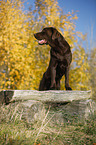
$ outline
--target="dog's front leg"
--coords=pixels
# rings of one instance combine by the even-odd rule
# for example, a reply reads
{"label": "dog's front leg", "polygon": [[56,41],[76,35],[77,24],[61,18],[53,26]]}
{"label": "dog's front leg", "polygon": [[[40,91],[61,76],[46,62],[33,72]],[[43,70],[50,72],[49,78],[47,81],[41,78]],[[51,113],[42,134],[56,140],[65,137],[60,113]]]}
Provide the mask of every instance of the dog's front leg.
{"label": "dog's front leg", "polygon": [[56,83],[55,79],[56,75],[56,71],[55,67],[52,67],[51,72],[51,84],[50,89],[55,89],[56,87]]}
{"label": "dog's front leg", "polygon": [[66,67],[65,74],[65,86],[66,90],[72,90],[70,86],[69,85],[69,67],[70,66]]}
{"label": "dog's front leg", "polygon": [[50,65],[49,64],[50,69],[51,79],[51,84],[50,88],[51,90],[56,89],[56,80],[55,82],[56,74],[56,69],[57,65],[56,60],[55,58],[51,58]]}

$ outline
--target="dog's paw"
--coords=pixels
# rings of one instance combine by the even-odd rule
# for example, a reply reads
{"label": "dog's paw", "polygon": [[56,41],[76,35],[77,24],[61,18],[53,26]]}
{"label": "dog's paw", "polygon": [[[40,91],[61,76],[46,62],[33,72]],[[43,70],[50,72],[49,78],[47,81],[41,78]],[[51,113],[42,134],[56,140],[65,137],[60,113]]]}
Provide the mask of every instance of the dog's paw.
{"label": "dog's paw", "polygon": [[65,87],[67,91],[69,90],[70,91],[73,89],[70,87]]}
{"label": "dog's paw", "polygon": [[56,90],[56,87],[50,87],[50,90]]}
{"label": "dog's paw", "polygon": [[54,86],[50,86],[50,90],[56,90],[56,84],[52,85]]}

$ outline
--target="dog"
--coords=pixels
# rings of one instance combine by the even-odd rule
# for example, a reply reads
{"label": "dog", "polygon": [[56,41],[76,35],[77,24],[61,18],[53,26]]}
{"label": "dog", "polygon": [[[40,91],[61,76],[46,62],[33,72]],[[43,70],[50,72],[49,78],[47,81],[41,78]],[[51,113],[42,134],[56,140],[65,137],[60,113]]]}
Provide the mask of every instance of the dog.
{"label": "dog", "polygon": [[34,34],[34,37],[38,40],[40,45],[46,44],[47,45],[48,43],[51,48],[50,53],[50,60],[49,65],[46,72],[43,75],[43,77],[40,82],[39,89],[40,91],[49,90],[60,90],[60,81],[63,75],[65,75],[65,86],[66,90],[72,90],[70,86],[69,85],[69,70],[70,64],[72,60],[72,55],[71,51],[70,46],[63,36],[61,34],[56,28],[52,27],[45,27],[42,31]]}

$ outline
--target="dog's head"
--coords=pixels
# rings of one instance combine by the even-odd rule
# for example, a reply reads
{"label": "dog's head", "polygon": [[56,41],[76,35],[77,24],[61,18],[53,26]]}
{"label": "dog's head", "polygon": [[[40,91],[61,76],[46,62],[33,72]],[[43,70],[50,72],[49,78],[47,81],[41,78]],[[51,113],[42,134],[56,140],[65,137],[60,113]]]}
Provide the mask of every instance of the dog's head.
{"label": "dog's head", "polygon": [[56,41],[60,36],[61,35],[57,30],[56,28],[52,27],[47,27],[45,28],[40,32],[34,34],[34,35],[37,40],[39,40],[39,44],[41,45],[46,44],[53,45],[51,44],[55,42],[56,45],[55,39]]}

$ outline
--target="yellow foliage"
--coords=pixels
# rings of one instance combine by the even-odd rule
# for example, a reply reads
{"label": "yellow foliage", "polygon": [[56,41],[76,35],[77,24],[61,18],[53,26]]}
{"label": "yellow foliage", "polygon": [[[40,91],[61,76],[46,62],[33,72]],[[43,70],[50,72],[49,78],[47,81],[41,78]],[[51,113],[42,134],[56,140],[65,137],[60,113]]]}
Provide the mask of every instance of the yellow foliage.
{"label": "yellow foliage", "polygon": [[73,89],[76,90],[86,90],[90,89],[90,83],[89,85],[90,75],[89,70],[88,57],[83,47],[82,48],[82,43],[81,45],[77,45],[77,47],[73,53],[73,63],[72,67],[73,67],[70,71],[70,82],[72,86]]}
{"label": "yellow foliage", "polygon": [[[74,22],[77,18],[76,14],[72,13],[74,12],[69,12],[68,14],[64,15],[62,11],[58,5],[58,2],[55,0],[36,0],[36,8],[34,11],[30,11],[26,14],[23,9],[23,2],[20,0],[4,0],[0,2],[0,89],[38,89],[39,84],[43,74],[46,70],[48,66],[50,58],[50,47],[45,45],[46,46],[39,46],[33,35],[34,33],[39,31],[44,27],[49,26],[53,26],[57,28],[64,36],[71,46],[73,48],[74,48],[74,44],[78,41],[76,37],[77,35],[81,37],[82,34],[78,32],[79,33],[75,32],[75,26]],[[88,77],[86,77],[86,72],[89,66],[88,67],[87,59],[85,53],[85,52],[82,47],[78,46],[80,47],[74,51],[73,58],[73,64],[76,63],[76,67],[71,66],[70,81],[71,85],[73,89],[88,89],[87,85],[86,84],[88,81]],[[61,88],[64,89],[64,76],[61,82]]]}

